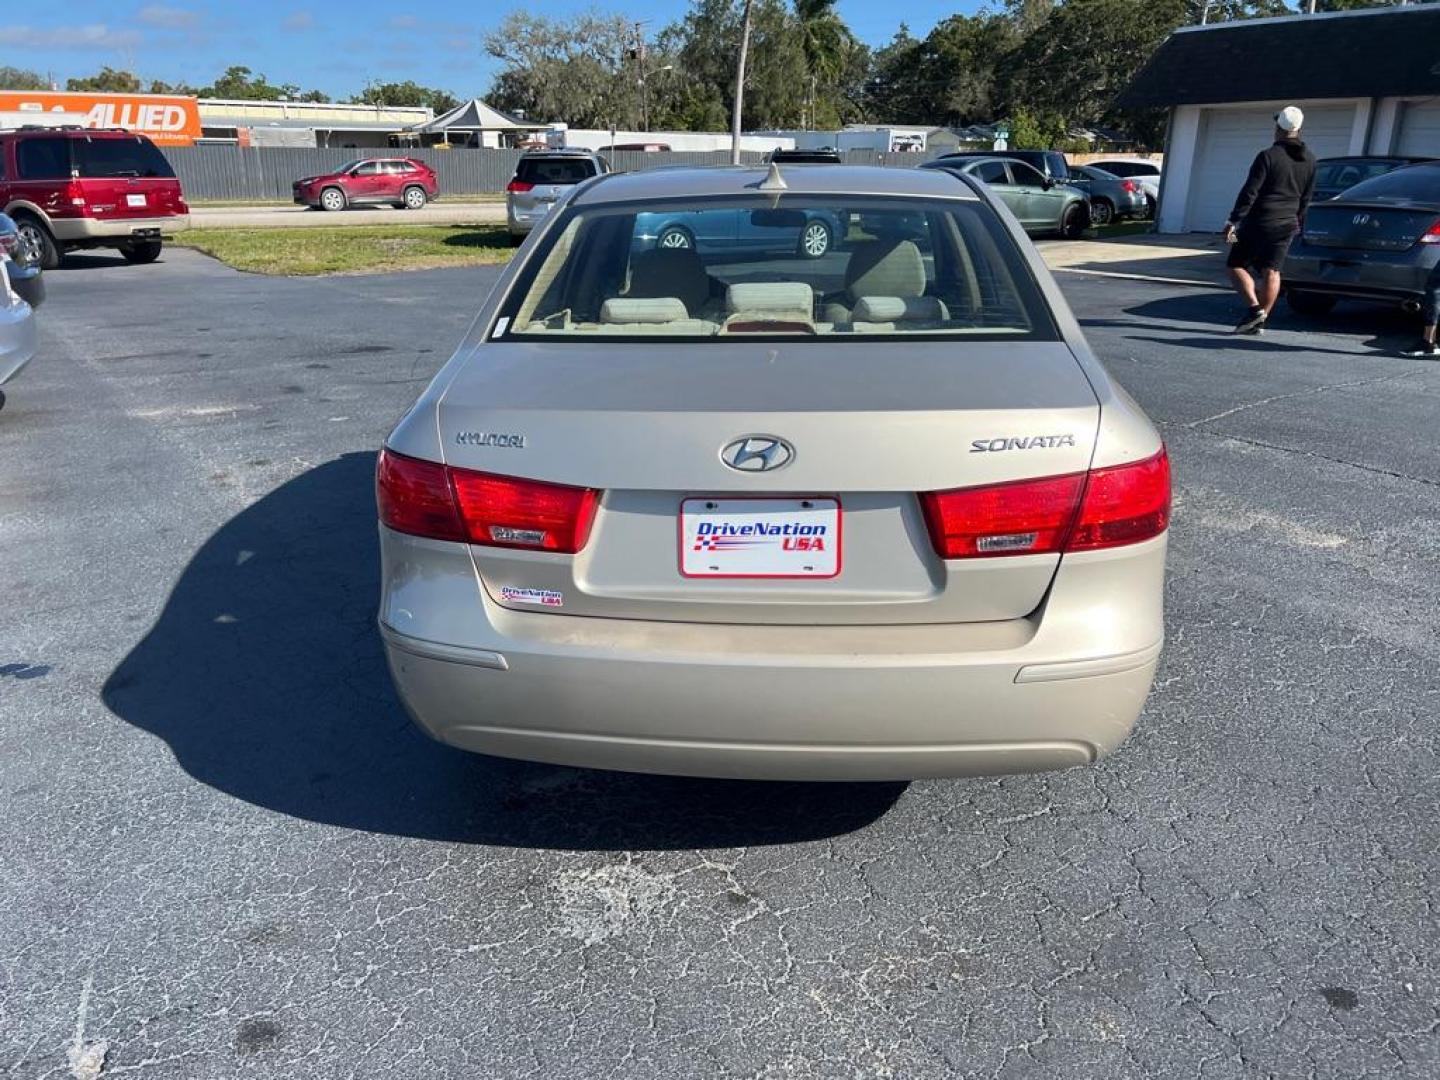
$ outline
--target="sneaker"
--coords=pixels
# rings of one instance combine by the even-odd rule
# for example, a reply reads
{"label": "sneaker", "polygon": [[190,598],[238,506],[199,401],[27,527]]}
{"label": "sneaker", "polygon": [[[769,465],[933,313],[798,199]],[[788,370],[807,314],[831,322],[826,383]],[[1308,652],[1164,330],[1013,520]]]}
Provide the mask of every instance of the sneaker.
{"label": "sneaker", "polygon": [[1411,347],[1404,350],[1401,355],[1412,358],[1440,359],[1440,345],[1433,341],[1422,340]]}
{"label": "sneaker", "polygon": [[1256,306],[1250,308],[1235,328],[1234,333],[1239,334],[1254,334],[1262,332],[1268,315],[1262,307]]}

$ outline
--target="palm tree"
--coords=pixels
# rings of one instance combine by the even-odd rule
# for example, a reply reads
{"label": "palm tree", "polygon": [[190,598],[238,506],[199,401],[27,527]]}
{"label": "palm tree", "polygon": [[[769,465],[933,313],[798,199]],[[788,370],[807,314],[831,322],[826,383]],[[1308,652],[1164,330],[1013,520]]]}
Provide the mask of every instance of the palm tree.
{"label": "palm tree", "polygon": [[801,34],[801,43],[806,59],[810,81],[810,125],[815,127],[816,84],[832,85],[837,81],[856,42],[853,34],[835,9],[837,0],[794,0],[794,10]]}

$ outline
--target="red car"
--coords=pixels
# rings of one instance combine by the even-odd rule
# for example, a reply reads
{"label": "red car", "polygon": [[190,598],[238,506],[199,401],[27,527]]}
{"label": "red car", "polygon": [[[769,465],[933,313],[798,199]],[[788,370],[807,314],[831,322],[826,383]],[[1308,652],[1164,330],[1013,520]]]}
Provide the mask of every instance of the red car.
{"label": "red car", "polygon": [[408,209],[420,209],[439,195],[438,178],[434,170],[423,161],[411,158],[376,158],[353,161],[330,173],[297,180],[293,185],[293,198],[296,203],[330,211],[342,210],[350,206],[386,204]]}
{"label": "red car", "polygon": [[189,228],[189,210],[171,165],[147,137],[116,129],[24,127],[0,131],[0,209],[10,215],[47,270],[56,267],[67,250],[105,247],[117,249],[131,263],[152,263],[161,253],[162,235]]}

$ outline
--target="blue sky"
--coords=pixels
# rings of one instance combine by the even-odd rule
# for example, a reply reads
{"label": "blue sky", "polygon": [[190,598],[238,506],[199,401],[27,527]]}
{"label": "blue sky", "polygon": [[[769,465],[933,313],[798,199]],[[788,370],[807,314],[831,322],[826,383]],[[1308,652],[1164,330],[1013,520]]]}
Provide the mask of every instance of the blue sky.
{"label": "blue sky", "polygon": [[[358,90],[367,82],[411,79],[465,96],[483,94],[496,67],[479,46],[482,35],[519,3],[436,0],[407,6],[363,0],[335,4],[305,0],[251,0],[245,3],[180,0],[111,0],[102,3],[80,0],[49,6],[15,0],[0,17],[0,64],[48,72],[62,84],[67,77],[90,74],[104,65],[133,69],[143,78],[204,85],[227,66],[240,63],[278,83],[292,82],[342,97]],[[588,3],[583,0],[547,0],[536,8],[554,17],[594,7],[649,21],[652,32],[679,18],[687,6],[685,0],[635,0],[628,4]],[[860,38],[875,45],[889,41],[899,24],[895,6],[880,0],[841,0],[840,10]],[[912,0],[903,14],[913,33],[923,34],[940,18],[979,7],[977,0]]]}

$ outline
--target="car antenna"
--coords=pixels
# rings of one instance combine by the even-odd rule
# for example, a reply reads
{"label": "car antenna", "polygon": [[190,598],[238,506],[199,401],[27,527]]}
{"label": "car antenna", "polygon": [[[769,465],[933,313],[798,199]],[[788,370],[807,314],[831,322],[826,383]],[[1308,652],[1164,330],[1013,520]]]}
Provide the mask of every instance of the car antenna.
{"label": "car antenna", "polygon": [[788,185],[781,174],[778,163],[771,161],[768,173],[762,182],[758,185],[758,189],[764,191],[782,191],[788,189]]}

